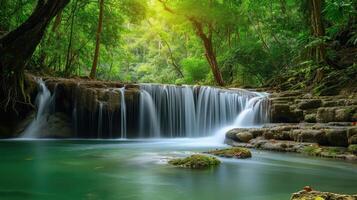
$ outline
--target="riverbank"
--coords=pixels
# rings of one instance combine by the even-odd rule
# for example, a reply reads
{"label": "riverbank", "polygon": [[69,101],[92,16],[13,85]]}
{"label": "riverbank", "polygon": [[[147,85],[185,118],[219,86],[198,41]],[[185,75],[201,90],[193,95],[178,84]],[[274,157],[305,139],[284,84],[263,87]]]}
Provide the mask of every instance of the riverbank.
{"label": "riverbank", "polygon": [[357,161],[357,93],[342,94],[331,96],[316,96],[301,90],[295,91],[271,92],[270,99],[270,123],[260,128],[239,128],[228,131],[226,135],[226,143],[235,146],[245,147],[284,152],[293,152],[302,153],[308,155]]}
{"label": "riverbank", "polygon": [[291,152],[306,154],[304,155],[332,158],[341,159],[353,161],[357,161],[357,147],[355,139],[357,127],[353,126],[331,126],[328,124],[302,124],[270,124],[266,125],[262,128],[240,128],[231,130],[227,133],[225,143],[235,147],[240,147],[253,148],[265,150],[284,152]]}

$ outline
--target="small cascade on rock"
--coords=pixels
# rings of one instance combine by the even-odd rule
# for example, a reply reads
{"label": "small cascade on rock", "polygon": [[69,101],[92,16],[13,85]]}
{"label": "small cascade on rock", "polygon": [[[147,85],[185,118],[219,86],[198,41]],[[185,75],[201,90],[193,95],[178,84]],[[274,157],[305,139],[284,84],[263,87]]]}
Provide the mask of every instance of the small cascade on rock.
{"label": "small cascade on rock", "polygon": [[47,117],[49,114],[50,110],[51,94],[47,87],[42,79],[38,79],[37,81],[38,85],[38,89],[39,91],[36,98],[35,103],[36,101],[37,112],[35,117],[28,127],[25,130],[22,135],[22,138],[35,138],[39,135],[41,130],[46,127],[47,123]]}
{"label": "small cascade on rock", "polygon": [[223,143],[225,139],[225,136],[228,131],[233,129],[236,128],[248,128],[259,127],[263,125],[264,123],[268,123],[269,121],[269,103],[268,94],[266,93],[260,93],[254,92],[255,96],[249,99],[242,110],[236,118],[233,124],[228,125],[223,127],[219,130],[218,130],[213,138],[214,141],[219,143]]}
{"label": "small cascade on rock", "polygon": [[184,114],[185,134],[187,134],[183,136],[191,137],[195,137],[194,136],[197,131],[196,121],[195,104],[193,90],[188,86],[184,86],[183,90],[184,106]]}
{"label": "small cascade on rock", "polygon": [[140,137],[160,137],[160,127],[155,107],[153,99],[149,93],[147,91],[143,90],[144,91],[140,91],[139,115],[139,133]]}
{"label": "small cascade on rock", "polygon": [[102,137],[103,121],[103,102],[99,102],[98,115],[98,136],[96,137],[100,138]]}
{"label": "small cascade on rock", "polygon": [[235,121],[234,125],[241,128],[248,127],[248,128],[254,126],[260,125],[268,122],[268,117],[267,106],[268,108],[267,102],[268,104],[267,98],[267,94],[261,93],[254,93],[258,95],[257,96],[250,99],[246,105],[244,109],[238,116]]}
{"label": "small cascade on rock", "polygon": [[121,138],[126,138],[127,136],[127,116],[126,111],[125,94],[125,87],[123,87],[119,89],[120,93],[120,110],[121,126],[121,134],[120,132]]}
{"label": "small cascade on rock", "polygon": [[73,108],[72,113],[72,118],[74,126],[74,131],[76,135],[77,138],[78,136],[78,131],[79,133],[78,126],[78,104],[77,106],[78,101],[78,97],[77,97],[79,90],[79,83],[77,83],[74,90],[73,91],[72,95],[74,100]]}

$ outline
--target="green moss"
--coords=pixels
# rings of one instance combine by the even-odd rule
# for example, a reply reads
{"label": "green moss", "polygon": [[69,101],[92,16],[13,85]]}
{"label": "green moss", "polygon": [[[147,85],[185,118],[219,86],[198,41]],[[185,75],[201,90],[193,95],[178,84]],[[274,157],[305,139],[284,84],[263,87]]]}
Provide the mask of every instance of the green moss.
{"label": "green moss", "polygon": [[348,146],[348,151],[354,154],[357,154],[357,144],[353,144]]}
{"label": "green moss", "polygon": [[315,145],[309,145],[311,146],[307,146],[302,149],[302,153],[313,156],[331,157],[332,158],[336,157],[340,155],[346,154],[346,148],[340,147],[322,147]]}
{"label": "green moss", "polygon": [[210,156],[196,154],[185,158],[179,159],[175,159],[169,160],[169,162],[168,163],[172,165],[181,167],[185,168],[198,169],[203,169],[219,165],[220,163],[220,162],[217,158]]}
{"label": "green moss", "polygon": [[346,148],[336,147],[325,147],[324,149],[323,147],[323,151],[322,153],[324,157],[333,157],[333,158],[343,154],[346,152]]}
{"label": "green moss", "polygon": [[242,158],[242,159],[246,158],[250,158],[252,155],[249,149],[238,147],[235,147],[231,148],[223,149],[219,150],[215,150],[207,152],[207,153],[218,156],[223,157],[234,158],[232,157],[238,158]]}
{"label": "green moss", "polygon": [[302,153],[309,155],[316,156],[320,155],[323,150],[322,148],[316,145],[309,145],[311,146],[307,146],[302,149]]}

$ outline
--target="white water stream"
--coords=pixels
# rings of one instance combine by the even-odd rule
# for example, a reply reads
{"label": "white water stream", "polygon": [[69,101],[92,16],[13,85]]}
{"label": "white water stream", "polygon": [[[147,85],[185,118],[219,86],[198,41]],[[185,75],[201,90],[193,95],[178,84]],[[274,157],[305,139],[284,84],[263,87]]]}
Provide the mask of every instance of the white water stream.
{"label": "white water stream", "polygon": [[[179,138],[187,137],[191,138],[200,137],[209,137],[216,141],[223,141],[226,132],[231,129],[236,128],[261,126],[262,124],[267,123],[269,117],[268,94],[255,92],[239,89],[222,89],[204,86],[186,86],[143,84],[140,87],[140,95],[137,107],[139,112],[136,117],[130,119],[131,121],[127,118],[128,113],[125,97],[125,87],[116,89],[120,94],[120,108],[119,112],[120,116],[117,120],[113,120],[113,113],[108,113],[108,107],[110,107],[107,102],[99,102],[97,114],[93,120],[96,120],[95,131],[97,133],[94,137],[101,138],[105,135],[107,135],[105,127],[109,127],[109,131],[112,132],[112,127],[117,126],[120,133],[115,137],[126,138],[130,137],[132,133],[127,130],[128,123],[136,123],[138,128],[136,135],[141,138]],[[56,100],[51,98],[51,94],[43,81],[38,79],[39,91],[36,99],[37,111],[36,117],[26,129],[22,136],[26,138],[35,138],[41,130],[47,126],[47,119],[50,113],[50,102]],[[74,128],[77,132],[79,119],[77,113],[77,105],[74,101],[73,115]],[[90,128],[94,124],[84,124]]]}
{"label": "white water stream", "polygon": [[35,117],[31,123],[26,128],[21,137],[24,138],[36,138],[38,134],[41,130],[47,126],[47,118],[49,114],[51,97],[51,94],[47,87],[42,79],[38,79],[37,81],[38,83],[39,91],[36,98],[36,102],[37,112]]}

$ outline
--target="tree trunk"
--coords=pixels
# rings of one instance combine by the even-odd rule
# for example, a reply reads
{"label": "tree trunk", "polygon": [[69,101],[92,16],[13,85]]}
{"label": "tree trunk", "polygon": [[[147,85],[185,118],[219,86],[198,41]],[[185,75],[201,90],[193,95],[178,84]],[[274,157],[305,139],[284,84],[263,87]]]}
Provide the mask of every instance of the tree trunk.
{"label": "tree trunk", "polygon": [[66,63],[63,71],[65,76],[69,76],[72,70],[72,64],[73,52],[72,48],[73,44],[73,39],[74,25],[74,21],[76,16],[76,12],[78,7],[78,0],[77,0],[73,3],[73,7],[72,7],[70,20],[71,20],[69,36],[69,40],[67,48],[66,59]]}
{"label": "tree trunk", "polygon": [[197,36],[201,39],[204,45],[205,53],[206,58],[211,68],[214,77],[217,84],[221,86],[224,86],[225,84],[222,77],[218,64],[214,50],[212,42],[212,30],[210,26],[209,29],[209,33],[207,36],[204,32],[203,28],[202,23],[199,22],[192,18],[190,18],[190,20],[195,28],[196,28],[196,32]]}
{"label": "tree trunk", "polygon": [[100,9],[98,23],[98,27],[96,35],[96,44],[94,57],[91,71],[90,76],[90,77],[94,79],[96,76],[96,71],[98,63],[100,47],[100,42],[102,29],[103,19],[103,18],[104,0],[100,0],[99,5]]}
{"label": "tree trunk", "polygon": [[0,83],[1,87],[0,92],[0,106],[5,110],[10,105],[14,108],[17,103],[23,103],[28,101],[24,92],[23,84],[24,76],[23,76],[25,67],[28,61],[31,57],[37,46],[40,42],[48,25],[53,18],[68,4],[70,0],[59,0],[53,1],[38,0],[37,5],[30,17],[21,25],[16,29],[10,32],[1,38],[0,39]]}
{"label": "tree trunk", "polygon": [[176,62],[171,48],[170,45],[165,39],[161,38],[166,45],[168,49],[171,61],[171,63],[180,77],[183,78],[184,78],[184,76],[181,70],[179,65]]}
{"label": "tree trunk", "polygon": [[[324,36],[325,32],[322,20],[322,8],[323,0],[309,0],[310,18],[311,25],[312,31],[312,35],[316,38],[320,38]],[[318,62],[324,62],[326,53],[325,46],[324,44],[319,44],[319,45],[313,48],[312,51],[312,55],[315,61]]]}
{"label": "tree trunk", "polygon": [[[224,86],[224,82],[220,71],[218,65],[215,52],[214,51],[212,41],[212,26],[208,24],[209,33],[207,36],[204,31],[203,24],[195,19],[194,17],[186,16],[185,16],[192,24],[196,31],[196,35],[201,39],[204,45],[206,58],[210,66],[215,79],[216,83],[221,86]],[[166,11],[175,14],[174,10],[167,6],[166,1],[162,0],[158,0],[163,6]]]}

